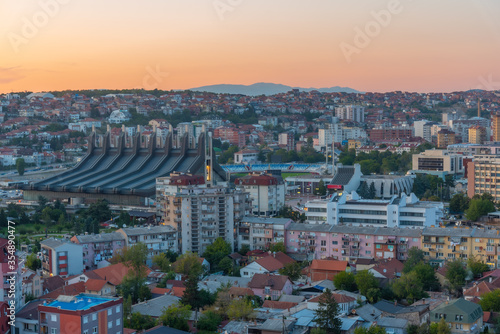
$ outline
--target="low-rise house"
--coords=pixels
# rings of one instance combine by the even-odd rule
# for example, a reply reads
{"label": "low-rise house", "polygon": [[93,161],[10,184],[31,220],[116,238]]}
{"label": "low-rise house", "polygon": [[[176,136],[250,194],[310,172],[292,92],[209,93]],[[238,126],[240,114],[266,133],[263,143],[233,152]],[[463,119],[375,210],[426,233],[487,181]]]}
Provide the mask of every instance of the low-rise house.
{"label": "low-rise house", "polygon": [[38,320],[39,316],[38,311],[38,305],[43,304],[46,300],[36,300],[28,303],[23,308],[16,312],[15,324],[12,328],[12,333],[21,334],[29,334],[38,333],[39,326],[39,322]]}
{"label": "low-rise house", "polygon": [[287,255],[281,252],[278,252],[259,259],[240,269],[240,273],[241,277],[251,277],[258,273],[277,273],[279,269],[284,268],[287,264],[295,262],[294,260]]}
{"label": "low-rise house", "polygon": [[249,288],[251,288],[255,295],[259,296],[264,299],[278,300],[284,294],[291,294],[293,289],[293,284],[289,277],[280,275],[260,274],[255,274],[252,278],[248,285]]}
{"label": "low-rise house", "polygon": [[464,290],[463,295],[466,300],[471,300],[475,298],[477,298],[481,299],[482,296],[486,293],[488,293],[498,289],[497,287],[487,281],[481,281],[483,282],[476,283],[471,287],[467,289],[464,288]]}
{"label": "low-rise house", "polygon": [[350,272],[349,264],[347,261],[331,260],[320,260],[314,259],[308,269],[309,274],[308,275],[312,281],[328,280],[332,280],[336,275],[341,272]]}
{"label": "low-rise house", "polygon": [[409,325],[409,321],[405,319],[388,317],[383,317],[385,318],[381,318],[377,321],[377,325],[385,329],[386,333],[397,334],[405,334],[407,333],[407,329]]}
{"label": "low-rise house", "polygon": [[102,296],[111,296],[116,294],[116,286],[105,279],[88,279],[85,283],[85,293],[92,294],[94,294]]}
{"label": "low-rise house", "polygon": [[382,300],[373,305],[373,306],[381,312],[382,312],[382,317],[389,317],[403,319],[407,320],[411,324],[418,326],[429,322],[430,313],[429,304],[423,304],[407,306],[401,305],[396,302],[392,302],[384,300]]}
{"label": "low-rise house", "polygon": [[[333,296],[335,300],[339,306],[339,309],[340,313],[348,314],[355,306],[357,304],[355,298],[345,295],[336,293],[332,293]],[[319,302],[321,298],[324,295],[320,295],[312,298],[307,301],[307,308],[313,310],[317,310],[319,307]]]}
{"label": "low-rise house", "polygon": [[464,333],[464,332],[476,334],[481,332],[483,325],[483,312],[480,305],[474,303],[466,300],[463,297],[452,301],[443,303],[442,305],[431,311],[430,318],[430,322],[439,322],[442,317],[450,326],[452,333]]}

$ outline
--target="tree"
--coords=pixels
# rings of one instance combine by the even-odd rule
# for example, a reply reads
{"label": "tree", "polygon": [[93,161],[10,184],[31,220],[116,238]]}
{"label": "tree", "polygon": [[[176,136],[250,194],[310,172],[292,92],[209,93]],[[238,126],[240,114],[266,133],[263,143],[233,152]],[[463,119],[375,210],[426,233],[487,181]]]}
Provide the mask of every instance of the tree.
{"label": "tree", "polygon": [[357,286],[360,293],[366,297],[369,289],[379,289],[379,283],[378,281],[373,274],[367,270],[363,270],[356,273],[355,277],[355,281]]}
{"label": "tree", "polygon": [[109,261],[114,264],[119,263],[124,263],[128,267],[132,268],[134,272],[134,275],[141,277],[145,277],[147,268],[145,265],[149,252],[145,243],[139,242],[131,247],[122,249],[122,253],[118,253]]}
{"label": "tree", "polygon": [[300,278],[302,274],[302,266],[297,262],[292,262],[287,264],[286,264],[284,268],[279,269],[279,274],[282,275],[288,276],[292,281],[296,280]]}
{"label": "tree", "polygon": [[232,251],[231,245],[227,242],[222,237],[218,237],[213,243],[207,246],[205,251],[203,255],[211,265],[214,271],[219,269],[218,265],[222,259],[228,256]]}
{"label": "tree", "polygon": [[134,275],[131,270],[124,278],[122,282],[118,287],[119,294],[125,299],[130,297],[134,304],[138,302],[147,300],[152,298],[151,291],[147,285],[147,281],[145,277],[141,277]]}
{"label": "tree", "polygon": [[333,282],[336,288],[336,289],[349,291],[352,292],[357,290],[357,287],[354,274],[346,272],[341,272],[337,274],[336,274],[334,278],[333,277]]}
{"label": "tree", "polygon": [[16,160],[16,167],[17,171],[20,176],[23,176],[25,172],[25,160],[23,158],[19,158],[17,159]]}
{"label": "tree", "polygon": [[471,256],[467,261],[467,265],[468,269],[472,272],[474,278],[478,278],[482,276],[483,273],[490,270],[489,266],[487,264],[483,263],[475,258]]}
{"label": "tree", "polygon": [[495,211],[495,206],[493,202],[489,200],[485,199],[472,199],[470,202],[469,207],[466,211],[466,218],[472,221],[476,221],[481,217],[487,214],[487,213]]}
{"label": "tree", "polygon": [[369,189],[367,183],[368,182],[362,181],[359,190],[358,188],[358,193],[362,198],[367,199],[369,196]]}
{"label": "tree", "polygon": [[410,248],[408,252],[408,257],[404,265],[403,272],[406,273],[410,272],[417,264],[423,262],[424,260],[424,254],[423,250],[420,249],[414,246],[415,247]]}
{"label": "tree", "polygon": [[272,243],[269,248],[269,252],[270,251],[274,253],[275,252],[281,252],[286,253],[286,248],[283,242],[281,240],[280,242]]}
{"label": "tree", "polygon": [[450,327],[446,322],[444,318],[441,318],[441,319],[438,324],[437,329],[437,334],[450,334],[452,333]]}
{"label": "tree", "polygon": [[458,193],[453,196],[450,201],[449,207],[450,211],[450,213],[462,213],[466,211],[468,209],[470,200],[469,197],[462,193]]}
{"label": "tree", "polygon": [[41,268],[41,260],[37,258],[36,254],[32,253],[33,254],[29,254],[26,258],[26,267],[27,267],[32,270],[35,271],[40,268]]}
{"label": "tree", "polygon": [[480,300],[479,303],[484,312],[500,312],[500,290],[493,290],[493,291],[486,293],[482,295]]}
{"label": "tree", "polygon": [[219,270],[223,271],[225,275],[228,275],[232,274],[233,270],[233,262],[230,258],[226,257],[219,262],[217,266],[219,269]]}
{"label": "tree", "polygon": [[185,331],[189,331],[188,319],[190,318],[191,314],[191,308],[187,305],[177,304],[164,309],[161,316],[159,318],[159,322],[166,326]]}
{"label": "tree", "polygon": [[88,216],[95,220],[96,220],[100,223],[111,219],[112,218],[112,214],[109,205],[108,201],[101,199],[100,198],[97,202],[90,204],[90,205],[86,212],[86,216]]}
{"label": "tree", "polygon": [[0,213],[0,227],[7,227],[8,225],[8,219],[6,214],[3,208],[2,210],[1,208]]}
{"label": "tree", "polygon": [[423,284],[419,280],[415,272],[411,272],[409,273],[403,274],[400,278],[393,283],[392,288],[396,296],[400,299],[406,299],[409,304],[411,304],[416,300],[420,299],[428,295],[423,291]]}
{"label": "tree", "polygon": [[370,199],[374,199],[376,195],[376,191],[375,187],[374,182],[372,182],[369,187],[368,194],[368,198]]}
{"label": "tree", "polygon": [[160,271],[165,272],[165,273],[170,271],[171,269],[171,264],[165,253],[161,253],[153,257],[153,261],[152,259],[153,264],[160,268]]}
{"label": "tree", "polygon": [[461,290],[461,288],[465,285],[465,281],[467,276],[467,272],[465,268],[465,264],[461,260],[457,259],[452,261],[447,264],[447,271],[445,276],[449,283],[450,289],[457,292]]}
{"label": "tree", "polygon": [[360,326],[360,327],[355,328],[354,333],[355,334],[385,334],[387,333],[385,329],[386,328],[381,327],[377,325],[373,325],[368,328]]}
{"label": "tree", "polygon": [[321,196],[327,195],[326,194],[326,187],[324,181],[321,179],[318,184],[318,187],[319,188],[315,189],[315,194]]}
{"label": "tree", "polygon": [[249,301],[245,299],[233,299],[228,306],[227,315],[229,319],[240,320],[238,319],[244,320],[248,320],[254,318],[254,312],[253,307]]}
{"label": "tree", "polygon": [[209,311],[204,312],[200,318],[198,320],[197,324],[197,328],[200,330],[210,331],[213,332],[217,331],[218,327],[222,320],[220,316],[215,312],[211,310],[207,310]]}
{"label": "tree", "polygon": [[315,312],[315,323],[328,334],[340,334],[341,330],[342,322],[339,317],[340,310],[339,306],[334,297],[331,291],[327,288],[324,292],[319,299],[318,307]]}
{"label": "tree", "polygon": [[156,320],[150,316],[147,315],[143,315],[138,312],[135,312],[130,315],[130,319],[124,317],[124,327],[129,328],[131,328],[137,330],[146,330],[156,326]]}
{"label": "tree", "polygon": [[438,291],[440,286],[440,285],[436,277],[434,268],[431,265],[421,262],[414,266],[411,272],[415,273],[419,281],[422,283],[424,291]]}
{"label": "tree", "polygon": [[180,256],[174,264],[173,263],[174,271],[177,273],[185,275],[194,275],[198,276],[202,274],[203,268],[199,260],[199,257],[194,253],[188,251]]}
{"label": "tree", "polygon": [[240,255],[245,256],[250,250],[250,249],[249,245],[246,244],[242,245],[242,246],[238,252]]}
{"label": "tree", "polygon": [[131,219],[129,213],[125,212],[127,211],[122,211],[119,216],[117,220],[115,222],[116,225],[121,228],[122,227],[125,225],[129,225]]}

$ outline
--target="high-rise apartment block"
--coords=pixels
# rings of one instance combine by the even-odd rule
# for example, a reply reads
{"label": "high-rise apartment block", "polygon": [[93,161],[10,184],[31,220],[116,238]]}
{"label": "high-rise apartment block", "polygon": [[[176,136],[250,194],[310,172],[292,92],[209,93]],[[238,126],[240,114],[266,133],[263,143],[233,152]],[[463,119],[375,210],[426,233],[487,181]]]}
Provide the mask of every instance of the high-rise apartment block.
{"label": "high-rise apartment block", "polygon": [[182,253],[190,251],[202,254],[208,245],[214,242],[216,238],[221,237],[234,246],[234,233],[235,223],[239,222],[242,217],[250,213],[251,205],[250,195],[243,191],[227,188],[226,186],[205,184],[204,178],[199,176],[184,174],[172,173],[169,177],[157,178],[157,197],[159,204],[159,212],[162,217],[164,224],[177,228],[179,244],[178,251]]}
{"label": "high-rise apartment block", "polygon": [[473,126],[468,129],[468,131],[469,143],[476,144],[484,144],[487,140],[487,133],[485,128],[477,125],[478,126]]}
{"label": "high-rise apartment block", "polygon": [[348,105],[344,106],[335,108],[335,116],[343,120],[349,120],[354,121],[359,123],[363,123],[365,118],[365,108],[361,106],[353,105]]}
{"label": "high-rise apartment block", "polygon": [[496,202],[500,200],[500,157],[493,155],[476,155],[472,162],[468,162],[468,196],[472,197],[476,194],[490,193]]}

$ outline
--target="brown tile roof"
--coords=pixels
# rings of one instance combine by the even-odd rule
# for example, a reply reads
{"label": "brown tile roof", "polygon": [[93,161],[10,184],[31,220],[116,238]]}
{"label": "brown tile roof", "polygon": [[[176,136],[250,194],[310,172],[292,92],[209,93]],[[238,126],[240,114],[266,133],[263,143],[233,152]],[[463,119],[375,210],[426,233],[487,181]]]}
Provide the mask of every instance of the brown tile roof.
{"label": "brown tile roof", "polygon": [[180,287],[174,286],[172,289],[172,294],[177,297],[181,297],[184,295],[184,291],[187,289],[184,287]]}
{"label": "brown tile roof", "polygon": [[[346,295],[333,293],[333,296],[336,302],[339,303],[347,303],[355,301],[356,299],[352,297]],[[322,294],[308,300],[308,302],[319,302],[320,298],[324,295]]]}
{"label": "brown tile roof", "polygon": [[85,286],[86,290],[91,291],[100,291],[108,281],[101,279],[89,279],[85,282]]}
{"label": "brown tile roof", "polygon": [[156,287],[151,290],[152,294],[160,294],[162,295],[170,293],[171,290],[169,289]]}
{"label": "brown tile roof", "polygon": [[401,274],[403,270],[404,264],[400,261],[396,259],[390,259],[392,260],[384,261],[380,262],[373,267],[372,270],[374,270],[378,272],[383,276],[389,279],[393,279],[400,276],[396,274]]}
{"label": "brown tile roof", "polygon": [[266,308],[277,309],[281,309],[286,310],[284,309],[289,309],[299,304],[297,303],[291,302],[273,301],[269,300],[265,300],[263,306],[261,307]]}
{"label": "brown tile roof", "polygon": [[492,291],[497,289],[496,287],[489,283],[485,281],[481,282],[468,289],[463,293],[464,296],[473,297],[480,297],[484,294]]}
{"label": "brown tile roof", "polygon": [[40,297],[41,298],[51,299],[55,299],[59,296],[61,295],[65,295],[74,296],[85,292],[85,282],[78,282],[70,285],[64,286],[63,286],[47,294]]}
{"label": "brown tile roof", "polygon": [[64,279],[59,276],[52,276],[54,277],[49,277],[43,280],[43,291],[48,290],[48,292],[54,291],[55,290],[65,285],[65,283]]}
{"label": "brown tile roof", "polygon": [[270,289],[277,290],[282,290],[286,283],[289,279],[288,276],[279,275],[259,274],[255,274],[252,278],[248,285],[249,288],[253,288],[262,289],[268,286],[272,288]]}
{"label": "brown tile roof", "polygon": [[312,261],[310,268],[312,270],[318,270],[337,271],[345,271],[347,267],[348,263],[347,261],[329,260],[318,260],[316,259]]}
{"label": "brown tile roof", "polygon": [[[88,278],[99,279],[103,279],[108,281],[112,284],[116,286],[121,284],[124,278],[132,268],[128,267],[122,263],[117,263],[119,264],[112,265],[102,268],[87,272],[85,274]],[[145,273],[149,274],[151,271],[148,267]]]}
{"label": "brown tile roof", "polygon": [[230,296],[237,296],[237,297],[250,295],[253,296],[254,294],[254,293],[250,288],[246,288],[233,286],[233,287],[230,288],[229,291]]}
{"label": "brown tile roof", "polygon": [[275,271],[284,267],[285,267],[286,264],[295,262],[292,258],[285,254],[281,252],[277,252],[277,253],[273,255],[269,254],[269,255],[256,260],[255,262],[262,266],[263,267],[267,270],[271,272]]}

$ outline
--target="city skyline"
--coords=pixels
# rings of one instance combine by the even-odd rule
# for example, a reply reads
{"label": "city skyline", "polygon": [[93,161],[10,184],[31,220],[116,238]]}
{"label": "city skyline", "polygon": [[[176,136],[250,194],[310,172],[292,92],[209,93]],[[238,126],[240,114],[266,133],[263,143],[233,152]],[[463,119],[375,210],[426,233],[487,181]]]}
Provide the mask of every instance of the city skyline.
{"label": "city skyline", "polygon": [[66,0],[43,0],[29,4],[6,0],[0,5],[2,16],[0,47],[3,51],[0,60],[0,92],[21,91],[45,91],[75,89],[185,89],[214,84],[251,84],[259,82],[268,82],[301,87],[321,87],[342,86],[368,92],[403,91],[432,92],[447,92],[473,89],[500,90],[500,71],[495,61],[500,48],[500,25],[491,14],[499,11],[500,3],[485,1],[480,3],[448,0],[442,2],[398,0],[346,3],[338,1],[308,3],[290,0],[273,2],[228,0],[149,2],[145,4],[131,1],[81,2]]}

